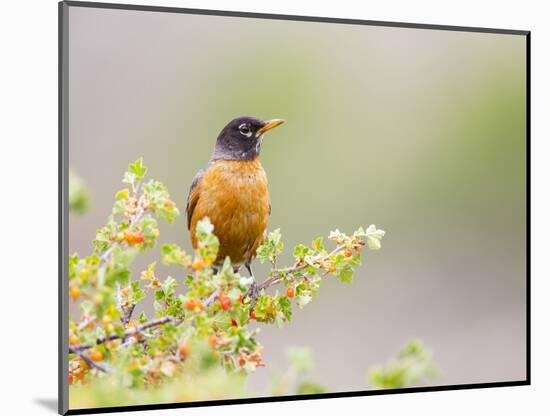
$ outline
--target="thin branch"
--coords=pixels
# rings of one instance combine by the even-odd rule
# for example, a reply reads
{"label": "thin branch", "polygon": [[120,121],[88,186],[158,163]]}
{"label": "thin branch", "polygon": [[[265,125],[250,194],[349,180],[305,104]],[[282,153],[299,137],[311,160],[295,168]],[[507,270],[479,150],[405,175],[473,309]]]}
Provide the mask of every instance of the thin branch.
{"label": "thin branch", "polygon": [[[147,210],[143,208],[142,203],[143,195],[141,195],[137,203],[137,207],[136,212],[130,219],[129,217],[128,230],[143,217]],[[109,249],[103,253],[100,257],[100,263],[106,263],[109,261],[113,251],[120,244],[115,242],[109,247]],[[139,188],[139,184],[135,191],[136,193]]]}
{"label": "thin branch", "polygon": [[98,370],[102,372],[108,373],[109,371],[108,366],[92,360],[87,356],[84,350],[79,347],[69,346],[69,352],[75,354],[81,358],[90,368],[95,368]]}
{"label": "thin branch", "polygon": [[[279,283],[283,280],[284,276],[290,273],[293,273],[304,269],[308,267],[308,264],[303,262],[296,262],[294,265],[286,268],[272,270],[270,273],[270,277],[263,282],[256,286],[256,288],[258,291],[266,289]],[[312,261],[315,263],[326,261],[346,248],[345,245],[338,245],[335,249],[331,251],[328,255],[324,256],[320,255],[313,258]]]}
{"label": "thin branch", "polygon": [[[134,327],[127,330],[121,336],[117,334],[113,334],[97,338],[95,342],[98,345],[106,342],[115,340],[120,339],[124,339],[131,336],[135,335],[145,330],[165,324],[172,321],[175,325],[179,325],[182,321],[177,321],[172,316],[166,316],[155,320],[153,320],[139,326]],[[69,347],[75,351],[81,351],[89,349],[94,345],[82,344],[77,346]]]}
{"label": "thin branch", "polygon": [[125,325],[129,322],[134,310],[136,306],[136,304],[131,304],[125,309],[124,314],[121,318],[121,322],[124,326]]}
{"label": "thin branch", "polygon": [[218,287],[204,302],[204,306],[205,308],[211,305],[215,300],[219,294],[222,288]]}
{"label": "thin branch", "polygon": [[87,327],[88,325],[96,320],[96,317],[94,316],[87,319],[86,319],[80,323],[77,329],[79,331],[81,331]]}

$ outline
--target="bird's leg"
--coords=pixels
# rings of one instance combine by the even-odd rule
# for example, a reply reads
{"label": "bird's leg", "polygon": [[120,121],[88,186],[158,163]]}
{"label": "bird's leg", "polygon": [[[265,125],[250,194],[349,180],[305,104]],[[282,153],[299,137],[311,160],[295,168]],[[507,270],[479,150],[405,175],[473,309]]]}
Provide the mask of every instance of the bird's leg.
{"label": "bird's leg", "polygon": [[249,273],[250,277],[252,277],[253,281],[250,287],[246,296],[250,298],[251,303],[250,304],[250,310],[252,311],[255,305],[258,295],[259,297],[260,291],[256,283],[253,271],[252,270],[251,263],[249,260],[246,264],[245,262],[245,267]]}
{"label": "bird's leg", "polygon": [[245,264],[245,267],[249,273],[249,276],[253,278],[254,278],[254,274],[252,270],[251,263],[250,261]]}

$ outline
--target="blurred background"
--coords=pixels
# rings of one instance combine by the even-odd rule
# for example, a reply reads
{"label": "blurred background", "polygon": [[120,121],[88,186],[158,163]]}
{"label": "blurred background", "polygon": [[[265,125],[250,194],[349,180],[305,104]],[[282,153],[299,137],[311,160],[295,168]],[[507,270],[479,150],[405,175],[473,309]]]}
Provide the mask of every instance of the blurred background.
{"label": "blurred background", "polygon": [[[291,248],[337,228],[349,232],[372,223],[387,231],[381,251],[367,252],[351,286],[327,279],[319,296],[281,329],[261,326],[267,366],[250,377],[249,388],[258,394],[268,394],[272,372],[286,368],[285,349],[303,345],[312,348],[316,364],[312,377],[334,391],[365,390],[368,368],[391,358],[409,338],[419,337],[431,348],[441,375],[435,385],[519,380],[526,378],[526,253],[525,38],[520,36],[161,13],[70,7],[69,40],[69,165],[88,187],[91,207],[82,217],[71,214],[69,221],[70,251],[89,255],[96,230],[105,224],[128,164],[143,155],[149,176],[165,183],[183,214],[190,181],[210,157],[217,134],[228,121],[239,115],[286,119],[288,123],[265,136],[261,160],[268,175],[273,209],[269,229],[281,228],[287,250],[282,261],[290,261]],[[190,247],[184,214],[171,226],[161,223],[161,241]],[[136,274],[160,255],[157,249],[148,251],[134,264]],[[158,276],[172,275],[182,281],[176,269],[158,266]],[[258,277],[266,269],[256,264]]]}

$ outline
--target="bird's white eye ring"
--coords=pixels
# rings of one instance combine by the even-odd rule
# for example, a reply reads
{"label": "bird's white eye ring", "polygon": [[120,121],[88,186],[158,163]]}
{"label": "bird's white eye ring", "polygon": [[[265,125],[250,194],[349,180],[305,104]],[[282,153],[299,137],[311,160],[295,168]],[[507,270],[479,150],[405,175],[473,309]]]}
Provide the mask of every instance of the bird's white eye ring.
{"label": "bird's white eye ring", "polygon": [[252,132],[245,122],[244,124],[239,125],[239,132],[243,135],[247,137],[251,137],[252,136]]}

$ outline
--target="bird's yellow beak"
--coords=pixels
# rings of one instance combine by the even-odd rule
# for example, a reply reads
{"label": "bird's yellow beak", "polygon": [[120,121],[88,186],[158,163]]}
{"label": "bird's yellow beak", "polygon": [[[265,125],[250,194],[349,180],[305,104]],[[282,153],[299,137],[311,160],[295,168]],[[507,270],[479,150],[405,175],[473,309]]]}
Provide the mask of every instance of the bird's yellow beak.
{"label": "bird's yellow beak", "polygon": [[267,120],[264,125],[264,126],[259,129],[256,133],[255,137],[259,137],[266,132],[286,122],[282,119],[273,119],[271,120]]}

